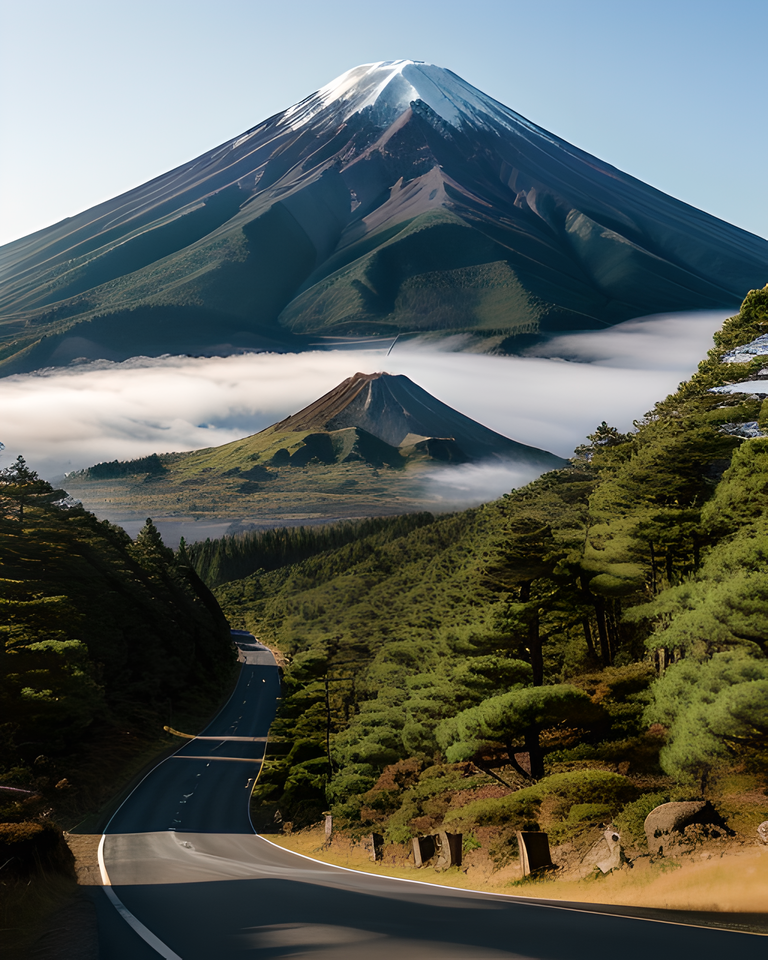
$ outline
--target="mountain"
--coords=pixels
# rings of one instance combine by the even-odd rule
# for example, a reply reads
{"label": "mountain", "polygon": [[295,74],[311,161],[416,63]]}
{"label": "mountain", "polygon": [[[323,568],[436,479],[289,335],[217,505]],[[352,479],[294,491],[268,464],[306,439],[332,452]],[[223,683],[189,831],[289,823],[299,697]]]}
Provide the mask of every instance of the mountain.
{"label": "mountain", "polygon": [[544,451],[511,440],[485,427],[438,400],[405,376],[380,373],[370,374],[357,373],[312,404],[270,428],[274,433],[318,430],[332,432],[351,428],[366,432],[381,441],[404,452],[414,449],[428,453],[433,459],[460,462],[503,459],[552,469],[564,465],[562,459]]}
{"label": "mountain", "polygon": [[768,277],[768,242],[669,197],[545,131],[439,66],[403,60],[357,66],[304,100],[202,156],[113,200],[0,248],[0,373],[67,363],[78,357],[117,359],[170,352],[225,354],[245,349],[301,349],[325,337],[465,334],[478,349],[511,352],[526,338],[552,330],[597,328],[651,312],[737,307],[747,289],[763,285]]}
{"label": "mountain", "polygon": [[566,464],[562,458],[504,437],[447,406],[403,375],[357,373],[299,412],[251,436],[218,447],[189,452],[154,455],[134,461],[102,463],[66,477],[67,489],[99,514],[125,520],[135,515],[215,517],[302,517],[383,515],[440,507],[439,497],[424,485],[432,470],[447,464],[492,463],[518,471],[526,480]]}

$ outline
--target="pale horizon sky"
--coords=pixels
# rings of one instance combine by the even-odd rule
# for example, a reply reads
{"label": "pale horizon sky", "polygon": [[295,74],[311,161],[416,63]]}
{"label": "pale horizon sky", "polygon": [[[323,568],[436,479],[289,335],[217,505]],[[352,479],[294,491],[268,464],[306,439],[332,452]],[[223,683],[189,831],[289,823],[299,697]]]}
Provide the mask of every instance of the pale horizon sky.
{"label": "pale horizon sky", "polygon": [[760,0],[644,0],[643,4],[610,0],[477,0],[473,3],[392,0],[374,6],[338,0],[277,5],[254,0],[70,0],[28,0],[23,4],[7,0],[0,11],[0,244],[24,236],[130,189],[209,150],[299,100],[358,63],[401,58],[424,60],[446,67],[542,127],[673,196],[764,237],[768,237],[768,184],[764,173],[768,136],[764,115],[764,39],[768,31],[768,5]]}

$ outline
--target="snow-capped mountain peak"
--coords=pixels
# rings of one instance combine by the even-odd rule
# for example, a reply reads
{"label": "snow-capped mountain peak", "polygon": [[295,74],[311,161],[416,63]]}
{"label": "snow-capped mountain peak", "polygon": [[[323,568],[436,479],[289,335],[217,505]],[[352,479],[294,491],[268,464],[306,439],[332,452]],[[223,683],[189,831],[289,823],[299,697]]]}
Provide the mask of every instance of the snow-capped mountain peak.
{"label": "snow-capped mountain peak", "polygon": [[121,359],[136,355],[304,348],[320,337],[386,337],[407,333],[470,337],[471,349],[513,352],[529,338],[569,329],[598,328],[638,316],[684,310],[737,308],[746,290],[764,285],[768,266],[768,243],[667,196],[542,129],[446,69],[416,60],[394,60],[360,65],[230,141],[144,185],[0,250],[0,328],[13,346],[0,357],[0,375],[71,362],[79,357]]}
{"label": "snow-capped mountain peak", "polygon": [[413,101],[419,100],[425,103],[446,122],[456,127],[460,126],[463,118],[485,125],[483,119],[492,116],[498,121],[513,119],[519,122],[523,119],[483,94],[449,70],[430,63],[405,59],[360,65],[347,71],[299,103],[288,109],[281,117],[281,123],[296,127],[312,119],[320,112],[330,109],[336,118],[344,122],[351,116],[369,107],[374,108],[377,119],[386,123],[391,122],[408,108]]}

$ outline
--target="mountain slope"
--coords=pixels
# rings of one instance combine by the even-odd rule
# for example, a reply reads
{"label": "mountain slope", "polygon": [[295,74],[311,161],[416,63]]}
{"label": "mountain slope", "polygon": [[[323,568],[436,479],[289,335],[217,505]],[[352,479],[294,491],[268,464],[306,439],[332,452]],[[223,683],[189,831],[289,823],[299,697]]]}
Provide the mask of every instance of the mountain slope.
{"label": "mountain slope", "polygon": [[513,349],[515,336],[550,330],[596,327],[659,311],[736,307],[747,289],[764,284],[768,270],[768,243],[667,196],[544,131],[441,67],[410,61],[394,61],[357,67],[301,102],[191,162],[113,200],[0,249],[0,370],[7,372],[66,362],[78,356],[115,358],[169,352],[225,353],[253,348],[298,348],[322,335],[470,332],[490,349]]}
{"label": "mountain slope", "polygon": [[394,376],[386,373],[366,374],[358,373],[303,410],[274,425],[273,431],[321,430],[334,431],[352,427],[363,430],[391,446],[408,449],[429,440],[444,440],[455,444],[461,460],[511,459],[552,469],[562,465],[562,459],[509,439],[483,426],[436,399],[404,375]]}
{"label": "mountain slope", "polygon": [[217,447],[184,453],[154,455],[129,463],[104,463],[67,476],[67,489],[97,511],[125,519],[133,513],[149,512],[155,516],[181,515],[239,517],[256,512],[260,517],[385,515],[441,507],[440,498],[423,483],[435,467],[472,462],[504,464],[529,478],[563,466],[566,461],[548,452],[506,438],[445,405],[404,376],[357,373],[301,411],[249,437]]}

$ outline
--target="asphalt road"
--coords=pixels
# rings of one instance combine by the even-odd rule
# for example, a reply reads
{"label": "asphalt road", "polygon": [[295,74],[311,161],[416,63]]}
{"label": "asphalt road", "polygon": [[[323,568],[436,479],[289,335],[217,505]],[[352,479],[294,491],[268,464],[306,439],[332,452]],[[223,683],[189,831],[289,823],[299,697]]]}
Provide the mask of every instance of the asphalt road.
{"label": "asphalt road", "polygon": [[758,935],[689,925],[692,915],[646,910],[646,918],[622,916],[626,908],[606,908],[607,913],[596,913],[594,905],[573,906],[455,890],[348,871],[292,854],[253,834],[248,813],[248,800],[261,760],[279,692],[278,672],[270,653],[246,649],[240,680],[229,702],[202,735],[156,767],[136,788],[110,822],[102,842],[103,871],[111,887],[97,891],[101,960],[141,960],[163,956],[173,960],[234,960],[238,958],[325,958],[337,960],[461,960],[512,958],[534,960],[591,960],[603,954],[617,954],[624,960],[673,958],[763,960],[768,956],[768,939]]}

